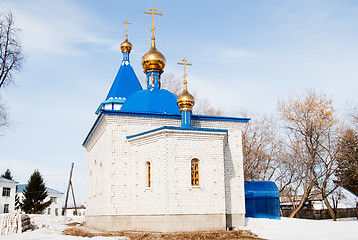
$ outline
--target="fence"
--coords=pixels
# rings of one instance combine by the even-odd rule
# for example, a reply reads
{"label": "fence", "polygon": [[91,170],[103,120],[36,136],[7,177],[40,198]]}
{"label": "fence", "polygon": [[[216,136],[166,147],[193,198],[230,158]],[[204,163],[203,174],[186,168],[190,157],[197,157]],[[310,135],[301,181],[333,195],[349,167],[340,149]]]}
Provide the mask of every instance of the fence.
{"label": "fence", "polygon": [[[330,213],[329,213],[328,209],[317,210],[307,209],[302,209],[296,214],[295,218],[310,219],[331,219]],[[336,214],[336,218],[342,218],[357,217],[357,213],[355,208],[350,208],[348,209],[337,209],[335,210]],[[288,217],[292,211],[293,210],[285,209],[281,209],[281,213],[283,217]]]}
{"label": "fence", "polygon": [[31,228],[31,224],[29,216],[25,214],[17,213],[10,213],[8,214],[4,214],[0,216],[0,235],[7,235],[15,233],[20,233],[27,230]]}

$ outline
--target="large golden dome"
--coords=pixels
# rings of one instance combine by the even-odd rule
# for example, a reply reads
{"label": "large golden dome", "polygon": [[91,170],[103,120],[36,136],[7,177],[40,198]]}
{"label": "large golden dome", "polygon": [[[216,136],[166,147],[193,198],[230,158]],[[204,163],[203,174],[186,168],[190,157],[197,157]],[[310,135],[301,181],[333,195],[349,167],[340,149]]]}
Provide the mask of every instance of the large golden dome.
{"label": "large golden dome", "polygon": [[152,38],[152,42],[150,50],[142,57],[142,65],[145,71],[150,70],[154,70],[163,71],[164,68],[166,63],[166,60],[162,53],[161,53],[156,49],[155,44],[155,40],[156,39]]}
{"label": "large golden dome", "polygon": [[177,103],[180,109],[180,111],[192,111],[192,107],[193,107],[195,103],[195,99],[194,98],[187,90],[186,83],[183,92],[179,95],[177,99]]}
{"label": "large golden dome", "polygon": [[121,43],[120,47],[123,53],[124,52],[129,52],[129,54],[132,48],[132,44],[127,40],[127,38]]}

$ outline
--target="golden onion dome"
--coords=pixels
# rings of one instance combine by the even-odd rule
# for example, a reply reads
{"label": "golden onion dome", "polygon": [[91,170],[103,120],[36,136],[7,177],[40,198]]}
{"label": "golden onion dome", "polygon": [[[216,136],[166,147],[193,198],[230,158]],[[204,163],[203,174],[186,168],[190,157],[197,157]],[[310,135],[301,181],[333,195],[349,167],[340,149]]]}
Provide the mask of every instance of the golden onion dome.
{"label": "golden onion dome", "polygon": [[192,107],[193,107],[195,103],[195,99],[194,98],[187,90],[186,82],[185,84],[183,92],[178,96],[177,100],[177,104],[179,107],[181,112],[182,111],[192,111]]}
{"label": "golden onion dome", "polygon": [[161,53],[156,49],[155,44],[155,40],[153,36],[152,38],[152,42],[150,50],[142,57],[142,65],[145,71],[150,70],[156,70],[163,71],[164,68],[166,63],[166,60],[162,53]]}
{"label": "golden onion dome", "polygon": [[124,52],[129,52],[129,54],[132,48],[132,44],[127,40],[127,38],[121,43],[120,47],[123,53]]}

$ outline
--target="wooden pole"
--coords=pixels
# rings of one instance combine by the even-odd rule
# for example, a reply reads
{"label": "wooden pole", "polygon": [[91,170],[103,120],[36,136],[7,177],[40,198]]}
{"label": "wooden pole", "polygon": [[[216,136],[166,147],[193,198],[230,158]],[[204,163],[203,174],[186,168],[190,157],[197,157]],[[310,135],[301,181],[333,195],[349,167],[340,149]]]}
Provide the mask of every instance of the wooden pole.
{"label": "wooden pole", "polygon": [[[72,174],[74,166],[74,164],[72,161],[72,165],[71,167],[69,180],[68,184],[67,193],[66,191],[65,205],[62,212],[62,215],[64,215],[67,209],[68,196],[69,194],[70,186],[72,185],[71,182]],[[73,197],[74,199],[74,196]]]}
{"label": "wooden pole", "polygon": [[70,183],[72,193],[73,199],[75,210],[75,214],[73,215],[77,215],[78,214],[77,211],[76,203],[75,198],[73,187],[72,182],[71,180],[71,185]]}

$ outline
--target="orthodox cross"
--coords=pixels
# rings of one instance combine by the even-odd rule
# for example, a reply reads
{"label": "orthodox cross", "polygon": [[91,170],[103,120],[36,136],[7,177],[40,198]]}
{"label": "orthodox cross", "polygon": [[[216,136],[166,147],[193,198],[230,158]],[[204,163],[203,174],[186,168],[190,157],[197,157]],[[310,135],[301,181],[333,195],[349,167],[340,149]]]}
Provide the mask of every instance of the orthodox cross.
{"label": "orthodox cross", "polygon": [[129,23],[127,19],[126,21],[121,23],[126,24],[126,33],[125,38],[128,39],[128,24],[132,24],[133,23]]}
{"label": "orthodox cross", "polygon": [[184,58],[182,61],[184,62],[182,64],[181,62],[176,64],[184,65],[184,72],[183,79],[184,77],[184,82],[185,88],[187,83],[186,78],[187,74],[186,73],[186,65],[191,66],[193,65],[191,63],[187,63],[187,59]]}
{"label": "orthodox cross", "polygon": [[152,38],[154,38],[154,31],[156,28],[154,26],[154,15],[163,15],[162,13],[158,13],[154,12],[157,10],[153,7],[149,10],[151,10],[151,12],[145,12],[145,11],[142,13],[148,14],[152,14],[152,30],[151,28],[152,34]]}

